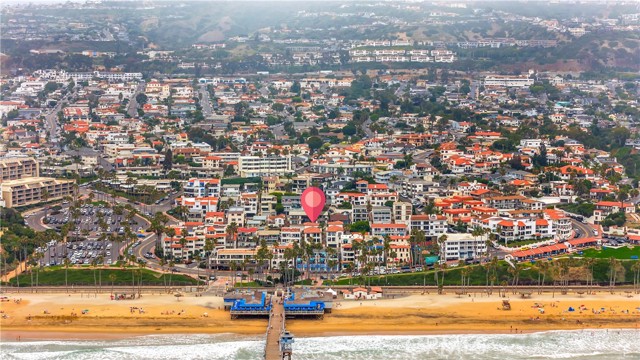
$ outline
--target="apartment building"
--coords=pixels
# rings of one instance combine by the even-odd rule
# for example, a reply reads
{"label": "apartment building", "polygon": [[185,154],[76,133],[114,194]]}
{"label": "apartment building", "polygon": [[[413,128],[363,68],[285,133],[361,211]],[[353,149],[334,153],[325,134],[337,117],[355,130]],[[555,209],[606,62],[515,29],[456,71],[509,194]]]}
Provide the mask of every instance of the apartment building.
{"label": "apartment building", "polygon": [[541,239],[546,238],[552,238],[556,235],[551,221],[545,219],[535,218],[519,218],[515,219],[503,219],[497,223],[496,230],[499,240],[507,243],[511,241],[533,239],[537,238]]}
{"label": "apartment building", "polygon": [[371,235],[380,237],[389,236],[404,236],[408,233],[406,225],[402,224],[381,223],[379,224],[371,224]]}
{"label": "apartment building", "polygon": [[184,186],[184,197],[219,197],[221,193],[221,186],[220,179],[198,179],[194,178],[189,180]]}
{"label": "apartment building", "polygon": [[596,208],[594,211],[594,220],[596,224],[601,222],[608,216],[614,213],[618,212],[623,211],[628,214],[636,212],[634,204],[628,203],[623,203],[615,201],[601,201],[596,204]]}
{"label": "apartment building", "polygon": [[448,234],[443,246],[444,260],[449,261],[472,260],[477,259],[485,255],[487,251],[486,241],[481,237],[476,238],[467,233],[462,233],[460,234]]}
{"label": "apartment building", "polygon": [[242,264],[246,262],[253,263],[255,262],[255,257],[257,253],[257,249],[239,249],[216,249],[212,258],[212,262],[217,266],[230,267],[231,263]]}
{"label": "apartment building", "polygon": [[30,177],[39,177],[39,164],[34,158],[7,158],[5,159],[0,159],[0,183],[9,180],[15,180]]}
{"label": "apartment building", "polygon": [[283,175],[293,172],[291,158],[291,156],[267,156],[263,157],[253,156],[241,156],[238,160],[238,171],[241,177],[259,177],[266,176]]}
{"label": "apartment building", "polygon": [[552,229],[555,233],[558,239],[564,241],[573,238],[573,233],[574,235],[571,219],[566,215],[564,211],[560,210],[552,209],[547,209],[543,211],[543,218],[551,222],[552,222]]}
{"label": "apartment building", "polygon": [[413,208],[412,204],[408,202],[396,201],[393,205],[393,212],[394,222],[397,223],[408,225],[410,222]]}
{"label": "apartment building", "polygon": [[217,210],[219,198],[215,197],[191,197],[183,196],[175,200],[175,205],[184,207],[186,210],[185,216],[191,221],[203,221],[207,213],[214,212],[218,211]]}
{"label": "apartment building", "polygon": [[497,209],[504,210],[509,210],[518,209],[523,207],[524,200],[526,200],[525,196],[517,195],[508,195],[504,196],[495,196],[489,197],[482,199],[486,206]]}
{"label": "apartment building", "polygon": [[485,78],[484,85],[487,86],[492,86],[515,87],[528,87],[534,84],[534,79],[529,78],[524,76],[506,76],[490,75]]}
{"label": "apartment building", "polygon": [[44,177],[29,177],[27,178],[4,181],[0,184],[0,191],[6,208],[25,206],[39,203],[43,201],[43,193],[45,190],[48,195],[47,201],[56,200],[60,200],[65,196],[72,196],[74,180],[57,179]]}
{"label": "apartment building", "polygon": [[445,216],[439,215],[412,215],[410,218],[410,230],[416,230],[423,231],[426,237],[436,238],[446,233],[447,231],[447,220]]}

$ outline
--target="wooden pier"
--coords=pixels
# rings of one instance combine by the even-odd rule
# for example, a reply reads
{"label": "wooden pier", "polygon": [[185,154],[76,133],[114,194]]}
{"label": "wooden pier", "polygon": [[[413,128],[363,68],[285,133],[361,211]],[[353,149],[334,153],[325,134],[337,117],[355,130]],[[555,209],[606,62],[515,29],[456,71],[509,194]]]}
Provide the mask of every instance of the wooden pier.
{"label": "wooden pier", "polygon": [[[274,295],[271,299],[272,311],[269,318],[269,322],[267,332],[265,351],[265,360],[280,360],[285,358],[286,354],[281,353],[280,344],[280,339],[281,335],[285,330],[285,318],[284,307],[282,303],[282,298]],[[290,359],[290,353],[288,358]]]}

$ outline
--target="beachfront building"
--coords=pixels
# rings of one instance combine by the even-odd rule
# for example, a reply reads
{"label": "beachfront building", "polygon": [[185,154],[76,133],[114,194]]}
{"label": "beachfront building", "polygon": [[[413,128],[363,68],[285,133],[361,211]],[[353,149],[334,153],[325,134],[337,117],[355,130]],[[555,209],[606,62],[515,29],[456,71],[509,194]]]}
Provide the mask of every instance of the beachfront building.
{"label": "beachfront building", "polygon": [[544,218],[552,223],[552,228],[556,235],[557,239],[561,241],[571,239],[574,234],[573,228],[571,220],[564,211],[557,209],[545,209],[543,214]]}
{"label": "beachfront building", "polygon": [[14,180],[3,181],[0,185],[0,192],[4,203],[4,207],[8,208],[32,205],[40,203],[44,201],[60,200],[66,196],[71,196],[73,193],[74,180],[59,179],[44,177],[28,177]]}
{"label": "beachfront building", "polygon": [[499,241],[507,243],[520,240],[554,238],[555,233],[551,222],[545,219],[535,218],[517,218],[513,219],[505,218],[497,222],[496,233]]}
{"label": "beachfront building", "polygon": [[487,249],[486,242],[484,237],[475,237],[467,233],[461,233],[457,234],[448,234],[447,239],[444,243],[442,252],[444,256],[443,260],[448,261],[469,261],[479,259],[487,253]]}
{"label": "beachfront building", "polygon": [[0,159],[0,183],[4,181],[13,180],[30,177],[39,177],[39,163],[35,159],[26,157],[17,157],[15,158],[10,158]]}
{"label": "beachfront building", "polygon": [[216,249],[212,257],[212,261],[216,266],[226,268],[231,268],[232,263],[240,265],[246,262],[251,263],[255,261],[255,257],[257,253],[257,248],[249,249],[239,249]]}

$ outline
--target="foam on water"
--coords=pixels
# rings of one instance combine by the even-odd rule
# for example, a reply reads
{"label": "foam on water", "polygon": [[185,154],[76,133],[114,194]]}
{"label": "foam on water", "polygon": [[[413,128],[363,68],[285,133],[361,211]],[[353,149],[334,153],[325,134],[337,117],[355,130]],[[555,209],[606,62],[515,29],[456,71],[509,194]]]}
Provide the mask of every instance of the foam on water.
{"label": "foam on water", "polygon": [[[472,359],[476,360],[533,359],[574,359],[578,360],[640,359],[640,332],[632,330],[586,330],[582,331],[555,331],[527,334],[486,334],[403,336],[348,336],[295,338],[294,355],[295,360],[336,359],[359,360],[370,359],[393,359],[397,360],[420,359]],[[118,340],[96,341],[69,340],[61,341],[6,342],[2,344],[2,359],[61,359],[65,360],[114,359],[136,360],[141,359],[163,360],[168,359],[220,359],[255,360],[263,358],[264,338],[228,334],[214,335],[195,334],[191,335],[151,335]]]}
{"label": "foam on water", "polygon": [[297,339],[294,348],[295,359],[353,359],[476,359],[553,359],[614,359],[619,358],[640,359],[640,332],[629,330],[586,330],[584,331],[555,331],[527,334],[479,334],[412,336],[345,336],[328,338],[309,338]]}
{"label": "foam on water", "polygon": [[201,334],[191,335],[161,335],[141,336],[118,340],[96,341],[85,341],[79,340],[55,341],[7,342],[2,345],[3,359],[6,354],[8,359],[30,359],[47,360],[62,359],[77,360],[102,359],[106,360],[115,359],[152,359],[156,360],[169,359],[228,359],[247,360],[260,358],[264,348],[264,341],[257,337],[250,337],[231,334],[209,335]]}

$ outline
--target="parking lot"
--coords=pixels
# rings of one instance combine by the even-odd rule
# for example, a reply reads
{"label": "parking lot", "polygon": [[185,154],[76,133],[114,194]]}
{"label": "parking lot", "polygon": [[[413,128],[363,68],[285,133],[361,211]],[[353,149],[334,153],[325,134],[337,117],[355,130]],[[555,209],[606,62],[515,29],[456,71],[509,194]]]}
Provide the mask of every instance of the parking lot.
{"label": "parking lot", "polygon": [[[80,238],[90,240],[97,240],[102,233],[100,226],[100,216],[107,226],[104,231],[109,234],[113,234],[124,235],[126,226],[129,225],[133,232],[138,232],[143,229],[144,224],[134,217],[129,224],[126,219],[126,210],[122,215],[115,214],[113,209],[102,207],[104,206],[84,205],[79,209],[79,217],[75,220],[76,230],[69,235],[71,239]],[[50,213],[43,220],[44,223],[55,229],[60,229],[63,225],[73,221],[73,217],[70,211],[69,207],[64,207],[59,211],[54,211]]]}
{"label": "parking lot", "polygon": [[118,258],[118,247],[123,247],[125,243],[117,243],[109,241],[83,240],[85,241],[71,242],[66,243],[51,241],[44,247],[36,249],[37,252],[41,252],[44,256],[40,261],[42,266],[46,266],[63,265],[65,257],[69,259],[72,265],[88,265],[102,257],[104,260],[96,265],[110,265],[115,264]]}

